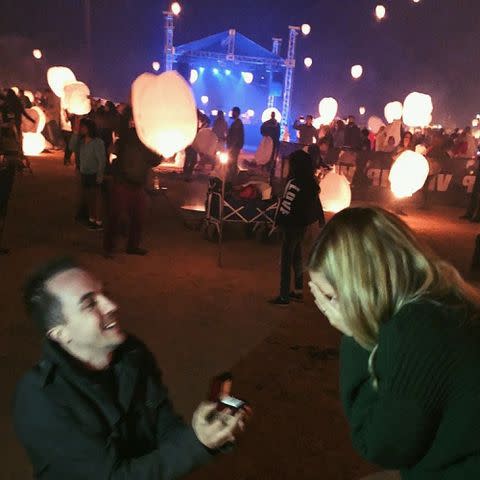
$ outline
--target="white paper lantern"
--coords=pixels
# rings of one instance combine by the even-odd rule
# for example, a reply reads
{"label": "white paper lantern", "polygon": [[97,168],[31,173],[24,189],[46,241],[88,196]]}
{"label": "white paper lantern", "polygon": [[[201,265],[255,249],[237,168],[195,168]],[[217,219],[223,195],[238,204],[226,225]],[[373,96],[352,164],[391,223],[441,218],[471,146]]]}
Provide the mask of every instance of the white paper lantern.
{"label": "white paper lantern", "polygon": [[278,109],[274,107],[270,107],[265,110],[262,114],[262,122],[265,122],[271,119],[271,115],[273,111],[275,114],[275,118],[277,122],[281,122],[282,117],[281,113]]}
{"label": "white paper lantern", "polygon": [[241,74],[243,79],[246,84],[250,84],[253,82],[254,78],[254,77],[253,73],[249,72],[242,72],[242,74]]}
{"label": "white paper lantern", "polygon": [[384,115],[386,119],[389,124],[395,121],[395,120],[399,120],[402,118],[403,112],[403,107],[402,103],[398,101],[393,101],[395,102],[391,102],[386,105],[384,111]]}
{"label": "white paper lantern", "polygon": [[35,59],[39,60],[41,59],[43,55],[41,50],[39,49],[34,49],[32,53]]}
{"label": "white paper lantern", "polygon": [[381,127],[386,125],[384,125],[384,123],[379,117],[375,116],[371,116],[368,120],[368,125],[367,123],[368,128],[372,133],[377,134]]}
{"label": "white paper lantern", "polygon": [[41,154],[46,147],[46,141],[41,133],[35,133],[29,132],[23,134],[23,150],[25,155],[29,155],[33,156]]}
{"label": "white paper lantern", "polygon": [[304,64],[306,68],[310,68],[313,64],[313,59],[310,57],[306,57],[304,60]]}
{"label": "white paper lantern", "polygon": [[168,71],[158,76],[153,74],[145,73],[139,76],[132,85],[132,104],[135,124],[139,137],[146,146],[164,157],[169,158],[192,143],[197,133],[197,117],[195,100],[189,85],[176,71]]}
{"label": "white paper lantern", "polygon": [[34,95],[31,91],[27,90],[24,93],[27,98],[28,98],[31,103],[34,103],[35,100]]}
{"label": "white paper lantern", "polygon": [[77,115],[87,115],[91,110],[90,90],[87,85],[82,82],[74,82],[66,85],[64,88],[64,102],[65,108],[69,113]]}
{"label": "white paper lantern", "polygon": [[46,118],[45,114],[41,108],[37,106],[35,106],[29,109],[26,109],[26,113],[35,121],[33,123],[24,116],[22,116],[22,122],[21,126],[22,132],[29,133],[41,133],[45,127],[46,123]]}
{"label": "white paper lantern", "polygon": [[272,138],[268,136],[264,136],[261,141],[259,145],[255,154],[255,161],[257,165],[266,165],[270,161],[273,149],[273,142]]}
{"label": "white paper lantern", "polygon": [[191,84],[193,84],[198,80],[199,76],[199,74],[197,70],[195,69],[191,69],[190,74],[189,80]]}
{"label": "white paper lantern", "polygon": [[319,104],[319,111],[321,119],[322,124],[329,124],[335,119],[338,109],[338,102],[334,98],[330,97],[326,97],[321,100]]}
{"label": "white paper lantern", "polygon": [[363,115],[361,116],[365,115],[366,111],[366,108],[364,106],[360,106],[362,107],[359,107],[359,111],[360,115]]}
{"label": "white paper lantern", "polygon": [[19,87],[15,86],[11,87],[11,88],[18,97],[19,94]]}
{"label": "white paper lantern", "polygon": [[302,34],[306,36],[310,34],[311,32],[311,26],[308,24],[302,24],[301,28]]}
{"label": "white paper lantern", "polygon": [[417,92],[411,92],[406,98],[403,105],[403,122],[410,127],[424,127],[430,124],[432,119],[433,105],[431,96]]}
{"label": "white paper lantern", "polygon": [[64,87],[68,84],[75,82],[76,78],[74,74],[70,69],[66,67],[56,66],[48,69],[47,76],[47,80],[50,87],[53,92],[60,98],[64,96]]}
{"label": "white paper lantern", "polygon": [[351,67],[351,76],[355,79],[359,79],[363,74],[363,67],[360,65],[355,65]]}
{"label": "white paper lantern", "polygon": [[181,7],[179,3],[180,2],[173,2],[171,6],[171,12],[176,16],[178,16],[181,12]]}
{"label": "white paper lantern", "polygon": [[320,198],[324,211],[329,212],[336,213],[350,206],[351,202],[351,188],[349,183],[345,176],[337,173],[332,170],[323,178],[320,184],[321,191],[320,194]]}
{"label": "white paper lantern", "polygon": [[208,128],[204,128],[199,130],[192,145],[195,151],[202,154],[207,155],[211,157],[215,157],[217,150],[218,142],[218,138],[216,134],[212,130]]}
{"label": "white paper lantern", "polygon": [[394,163],[390,171],[389,177],[392,193],[398,198],[408,197],[412,195],[423,187],[429,174],[429,164],[425,157],[419,153],[408,150],[400,155]]}
{"label": "white paper lantern", "polygon": [[161,67],[160,62],[156,61],[152,62],[152,69],[157,72],[159,71]]}
{"label": "white paper lantern", "polygon": [[378,20],[382,20],[385,18],[386,14],[386,9],[384,5],[379,4],[379,5],[376,6],[375,11],[375,15]]}

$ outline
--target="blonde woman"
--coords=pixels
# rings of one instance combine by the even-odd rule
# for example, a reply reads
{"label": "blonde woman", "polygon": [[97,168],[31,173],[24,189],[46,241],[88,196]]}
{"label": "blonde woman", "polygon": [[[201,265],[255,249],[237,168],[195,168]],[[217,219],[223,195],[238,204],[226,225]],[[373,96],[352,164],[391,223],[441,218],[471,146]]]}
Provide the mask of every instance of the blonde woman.
{"label": "blonde woman", "polygon": [[462,279],[455,268],[438,258],[418,240],[412,230],[396,216],[380,208],[351,208],[338,213],[324,228],[312,252],[309,265],[311,279],[310,286],[317,305],[333,326],[343,333],[340,358],[340,382],[341,398],[350,427],[354,446],[364,458],[384,468],[400,470],[402,478],[410,480],[467,479],[480,478],[480,292]]}

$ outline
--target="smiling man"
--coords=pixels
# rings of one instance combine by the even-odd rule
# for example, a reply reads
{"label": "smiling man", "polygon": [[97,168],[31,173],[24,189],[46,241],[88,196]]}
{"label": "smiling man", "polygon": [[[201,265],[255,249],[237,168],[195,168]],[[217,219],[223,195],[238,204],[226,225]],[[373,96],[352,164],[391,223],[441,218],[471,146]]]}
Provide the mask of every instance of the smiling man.
{"label": "smiling man", "polygon": [[220,448],[232,442],[243,423],[243,414],[216,413],[216,404],[203,402],[194,414],[192,426],[188,426],[175,414],[153,356],[140,341],[122,331],[117,318],[117,305],[107,296],[98,280],[72,260],[60,259],[51,262],[36,272],[26,284],[24,298],[28,313],[45,334],[43,359],[19,382],[14,401],[14,422],[17,433],[33,464],[35,478],[54,480],[120,479],[151,480],[176,479],[210,460]]}

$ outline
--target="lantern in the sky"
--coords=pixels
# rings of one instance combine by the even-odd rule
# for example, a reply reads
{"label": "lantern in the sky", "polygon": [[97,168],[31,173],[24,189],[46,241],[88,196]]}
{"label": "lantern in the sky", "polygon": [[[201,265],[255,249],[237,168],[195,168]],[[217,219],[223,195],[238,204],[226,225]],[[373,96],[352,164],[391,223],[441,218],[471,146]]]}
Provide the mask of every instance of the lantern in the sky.
{"label": "lantern in the sky", "polygon": [[262,114],[262,122],[265,122],[271,119],[271,114],[275,112],[275,118],[277,122],[281,122],[282,117],[281,113],[278,109],[274,107],[270,107],[265,110]]}
{"label": "lantern in the sky", "polygon": [[359,106],[359,111],[360,115],[363,115],[361,116],[365,115],[366,111],[366,107],[362,106],[360,108]]}
{"label": "lantern in the sky", "polygon": [[302,24],[301,29],[302,34],[306,36],[310,34],[311,30],[311,26],[308,24]]}
{"label": "lantern in the sky", "polygon": [[319,111],[321,119],[322,124],[330,124],[334,120],[338,110],[338,103],[335,99],[331,97],[327,97],[322,99],[319,104]]}
{"label": "lantern in the sky", "polygon": [[321,180],[320,187],[321,189],[320,194],[320,198],[324,211],[329,212],[336,213],[350,206],[351,202],[351,188],[349,183],[345,176],[337,173],[333,169]]}
{"label": "lantern in the sky", "polygon": [[403,122],[410,127],[424,127],[429,125],[432,119],[433,105],[431,96],[417,92],[411,92],[406,98],[403,105]]}
{"label": "lantern in the sky", "polygon": [[386,105],[384,111],[384,115],[386,119],[389,124],[394,122],[395,120],[399,120],[402,118],[403,112],[403,107],[402,103],[398,101],[393,101],[395,102],[391,102]]}
{"label": "lantern in the sky", "polygon": [[313,63],[313,59],[310,57],[306,57],[304,60],[304,64],[306,68],[310,68],[311,67]]}
{"label": "lantern in the sky", "polygon": [[168,71],[158,76],[147,73],[141,74],[132,84],[132,105],[135,124],[139,137],[148,148],[167,158],[184,149],[192,143],[197,133],[197,116],[195,100],[189,85],[176,71]]}
{"label": "lantern in the sky", "polygon": [[384,5],[379,4],[379,5],[376,6],[375,11],[375,15],[377,19],[379,21],[384,19],[386,15],[386,9]]}
{"label": "lantern in the sky", "polygon": [[178,3],[180,2],[173,2],[171,5],[171,12],[176,16],[178,16],[181,12],[181,5]]}
{"label": "lantern in the sky", "polygon": [[23,142],[22,144],[25,155],[29,155],[33,156],[41,154],[46,147],[46,141],[42,134],[38,133],[29,132],[23,134]]}
{"label": "lantern in the sky", "polygon": [[375,116],[371,116],[368,120],[368,125],[367,123],[368,128],[372,133],[377,134],[381,127],[385,126],[383,122],[379,117]]}
{"label": "lantern in the sky", "polygon": [[74,74],[70,69],[66,67],[56,66],[48,69],[47,76],[47,80],[50,87],[53,92],[60,98],[64,96],[64,87],[68,84],[75,82],[76,78]]}
{"label": "lantern in the sky", "polygon": [[64,88],[64,101],[65,109],[72,114],[79,115],[87,115],[91,110],[90,90],[87,85],[82,82],[74,82],[66,85]]}
{"label": "lantern in the sky", "polygon": [[41,59],[43,55],[41,50],[39,49],[34,49],[32,52],[33,57],[38,60],[40,60]]}
{"label": "lantern in the sky", "polygon": [[152,69],[157,72],[159,71],[161,67],[160,62],[156,61],[152,62]]}
{"label": "lantern in the sky", "polygon": [[392,193],[398,198],[407,197],[411,196],[423,187],[429,174],[429,164],[425,157],[419,153],[408,150],[406,150],[395,161],[390,171],[389,177]]}
{"label": "lantern in the sky", "polygon": [[355,79],[359,79],[363,74],[363,67],[360,65],[355,65],[351,67],[351,76]]}

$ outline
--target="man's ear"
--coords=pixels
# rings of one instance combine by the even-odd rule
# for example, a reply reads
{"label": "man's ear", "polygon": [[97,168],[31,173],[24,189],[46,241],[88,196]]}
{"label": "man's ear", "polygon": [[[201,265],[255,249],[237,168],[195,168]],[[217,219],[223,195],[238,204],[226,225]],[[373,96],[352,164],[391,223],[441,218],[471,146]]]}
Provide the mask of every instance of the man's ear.
{"label": "man's ear", "polygon": [[47,333],[47,337],[51,340],[56,342],[60,344],[64,344],[72,342],[71,341],[71,339],[69,335],[65,325],[57,325],[49,330]]}

